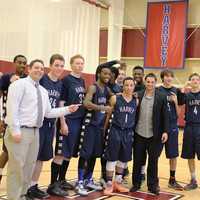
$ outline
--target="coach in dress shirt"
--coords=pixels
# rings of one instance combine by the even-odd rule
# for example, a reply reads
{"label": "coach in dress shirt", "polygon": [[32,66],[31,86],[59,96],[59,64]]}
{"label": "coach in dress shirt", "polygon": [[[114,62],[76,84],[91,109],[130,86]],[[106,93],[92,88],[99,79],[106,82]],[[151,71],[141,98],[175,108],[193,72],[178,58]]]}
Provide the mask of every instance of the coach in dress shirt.
{"label": "coach in dress shirt", "polygon": [[48,96],[48,92],[40,85],[38,85],[40,80],[44,73],[44,66],[43,61],[39,60],[33,60],[30,64],[28,69],[29,75],[27,78],[21,79],[11,84],[8,91],[7,108],[7,115],[6,120],[7,126],[5,138],[5,143],[7,147],[9,156],[8,166],[7,173],[7,194],[9,200],[16,200],[27,199],[25,195],[31,181],[32,173],[34,165],[36,161],[39,147],[39,136],[38,129],[42,124],[44,117],[50,118],[54,118],[66,115],[76,111],[79,105],[72,105],[67,107],[57,108],[52,109],[49,100]]}

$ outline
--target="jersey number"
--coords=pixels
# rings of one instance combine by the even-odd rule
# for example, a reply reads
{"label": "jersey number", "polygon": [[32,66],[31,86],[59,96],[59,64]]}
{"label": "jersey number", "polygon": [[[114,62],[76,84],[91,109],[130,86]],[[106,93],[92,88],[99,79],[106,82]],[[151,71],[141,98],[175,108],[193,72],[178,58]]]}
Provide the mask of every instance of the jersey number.
{"label": "jersey number", "polygon": [[80,102],[78,103],[82,104],[84,99],[84,94],[80,93],[79,96]]}
{"label": "jersey number", "polygon": [[125,123],[129,122],[128,121],[128,114],[126,114],[125,119]]}
{"label": "jersey number", "polygon": [[197,107],[195,105],[194,110],[193,112],[197,115],[198,114]]}
{"label": "jersey number", "polygon": [[56,108],[56,99],[50,97],[50,100],[49,98],[51,106],[52,108]]}

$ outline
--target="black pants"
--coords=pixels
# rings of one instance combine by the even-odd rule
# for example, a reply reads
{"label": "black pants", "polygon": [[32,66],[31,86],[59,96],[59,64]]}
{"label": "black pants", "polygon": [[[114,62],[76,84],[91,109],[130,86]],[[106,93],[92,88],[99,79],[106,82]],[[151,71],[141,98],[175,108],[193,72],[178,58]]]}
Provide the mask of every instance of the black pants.
{"label": "black pants", "polygon": [[137,134],[135,134],[134,146],[133,153],[134,151],[133,162],[133,170],[132,181],[133,185],[141,186],[141,167],[142,167],[144,163],[144,159],[146,155],[146,151],[148,155],[147,177],[147,184],[148,188],[153,188],[158,186],[158,160],[162,150],[163,145],[162,145],[161,141],[158,141],[153,138],[154,137],[149,138],[145,138],[140,136]]}

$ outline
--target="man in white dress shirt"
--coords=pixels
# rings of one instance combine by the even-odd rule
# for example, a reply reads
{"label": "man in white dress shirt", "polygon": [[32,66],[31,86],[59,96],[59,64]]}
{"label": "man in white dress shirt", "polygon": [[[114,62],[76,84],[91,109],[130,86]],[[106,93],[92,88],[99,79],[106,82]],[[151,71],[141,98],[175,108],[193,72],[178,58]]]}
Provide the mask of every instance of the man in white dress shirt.
{"label": "man in white dress shirt", "polygon": [[72,105],[67,107],[55,108],[52,109],[49,99],[47,90],[42,87],[39,82],[44,73],[44,66],[43,61],[39,60],[33,60],[30,64],[28,70],[30,75],[26,78],[18,80],[11,84],[8,91],[7,108],[7,115],[6,120],[7,126],[5,138],[5,143],[8,150],[9,159],[8,163],[7,176],[7,194],[9,200],[18,200],[27,199],[26,195],[25,195],[30,184],[33,170],[37,158],[39,147],[39,134],[38,130],[42,125],[44,117],[49,118],[54,118],[66,115],[76,111],[80,105]]}

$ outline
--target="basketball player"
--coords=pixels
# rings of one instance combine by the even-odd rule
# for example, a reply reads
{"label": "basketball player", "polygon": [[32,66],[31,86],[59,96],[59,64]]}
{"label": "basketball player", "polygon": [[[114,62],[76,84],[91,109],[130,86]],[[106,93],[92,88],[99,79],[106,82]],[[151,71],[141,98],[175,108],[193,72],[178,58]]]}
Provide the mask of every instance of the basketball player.
{"label": "basketball player", "polygon": [[[111,76],[110,80],[108,84],[108,86],[113,94],[119,93],[123,90],[122,89],[116,82],[116,80],[119,74],[118,68],[117,68],[112,65],[119,64],[120,64],[120,61],[116,60],[112,60],[114,61],[110,61],[102,64],[105,65],[106,65],[110,67],[111,71]],[[100,181],[103,187],[107,186],[106,185],[106,161],[104,157],[104,154],[101,158],[101,177]],[[105,145],[107,136],[105,133],[104,141],[105,141],[104,145],[104,149],[105,149]]]}
{"label": "basketball player", "polygon": [[[104,138],[103,131],[105,119],[105,114],[111,112],[111,107],[107,105],[109,99],[112,94],[111,93],[110,89],[106,86],[110,80],[111,74],[110,66],[106,65],[99,65],[96,71],[96,77],[97,82],[92,85],[88,88],[84,102],[84,106],[85,106],[87,110],[86,119],[82,127],[84,134],[82,147],[80,152],[80,156],[78,166],[78,182],[76,188],[77,193],[81,195],[88,195],[87,189],[103,190],[100,185],[95,184],[92,177],[95,164],[97,158],[102,156],[103,150]],[[85,178],[85,184],[83,183]],[[87,168],[86,166],[87,163]]]}
{"label": "basketball player", "polygon": [[134,90],[135,92],[140,91],[145,89],[145,85],[143,80],[144,76],[144,68],[138,65],[134,67],[132,73],[133,77],[136,82],[135,90]]}
{"label": "basketball player", "polygon": [[[200,159],[200,76],[198,73],[194,73],[189,76],[189,80],[191,88],[191,91],[188,93],[182,93],[178,94],[179,105],[180,104],[181,105],[185,104],[185,122],[186,122],[184,130],[183,141],[182,152],[181,157],[188,160],[188,164],[191,176],[191,180],[189,184],[188,184],[183,188],[186,190],[192,190],[198,188],[197,179],[196,181],[195,162],[195,156],[196,154],[199,161]],[[184,92],[184,89],[181,91]]]}
{"label": "basketball player", "polygon": [[168,187],[172,188],[176,190],[183,190],[183,187],[176,181],[175,176],[176,169],[177,165],[177,158],[179,154],[178,149],[178,123],[177,123],[179,108],[178,109],[177,92],[177,88],[172,85],[172,82],[174,77],[174,73],[170,70],[163,70],[160,75],[163,84],[159,88],[160,91],[166,95],[167,99],[167,109],[169,113],[169,117],[170,121],[169,126],[170,124],[169,130],[167,143],[166,141],[165,146],[165,150],[166,156],[169,160],[170,170],[170,176],[168,184]]}
{"label": "basketball player", "polygon": [[[135,85],[133,78],[128,77],[123,80],[123,90],[122,94],[119,94],[111,97],[110,102],[113,111],[113,115],[109,130],[109,134],[108,145],[105,152],[105,158],[107,161],[106,168],[107,176],[106,178],[107,182],[107,186],[103,193],[106,195],[112,195],[113,191],[124,192],[128,192],[129,190],[121,185],[123,173],[125,168],[128,161],[132,160],[132,156],[133,134],[133,130],[135,123],[135,117],[137,105],[137,101],[135,97],[133,97],[133,93]],[[115,166],[116,168],[115,182],[112,182]],[[108,114],[106,122],[111,117]]]}

